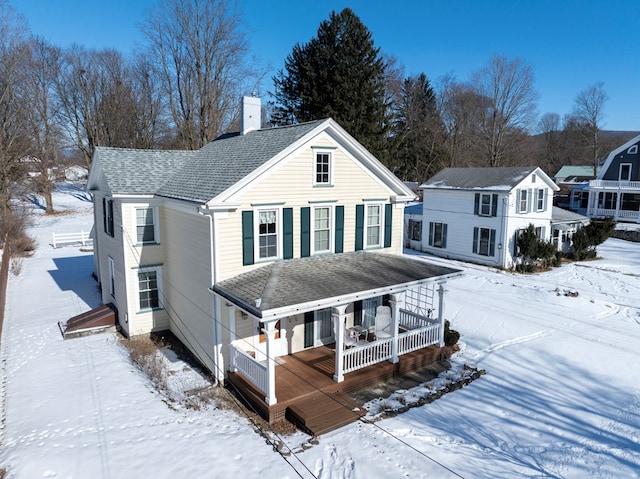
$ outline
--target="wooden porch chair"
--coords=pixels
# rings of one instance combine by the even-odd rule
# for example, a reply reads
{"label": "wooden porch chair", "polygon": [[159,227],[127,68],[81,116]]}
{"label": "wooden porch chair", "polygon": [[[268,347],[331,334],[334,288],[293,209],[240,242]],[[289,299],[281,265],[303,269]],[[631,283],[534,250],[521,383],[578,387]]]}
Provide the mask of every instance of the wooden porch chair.
{"label": "wooden porch chair", "polygon": [[389,306],[378,306],[376,310],[375,323],[375,330],[376,340],[381,339],[387,339],[393,336],[392,331],[391,310]]}

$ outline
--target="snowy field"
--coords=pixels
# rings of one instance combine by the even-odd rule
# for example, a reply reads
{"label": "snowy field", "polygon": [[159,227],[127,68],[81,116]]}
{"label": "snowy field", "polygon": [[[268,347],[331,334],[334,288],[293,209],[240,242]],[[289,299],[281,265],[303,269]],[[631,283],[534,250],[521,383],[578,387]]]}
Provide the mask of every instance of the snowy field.
{"label": "snowy field", "polygon": [[52,249],[52,233],[88,231],[92,225],[91,203],[84,191],[66,183],[55,196],[56,208],[71,213],[47,217],[36,207],[30,232],[39,242],[34,257],[24,260],[19,276],[11,275],[1,352],[2,359],[1,388],[2,414],[0,464],[14,478],[280,478],[544,478],[640,478],[640,245],[611,239],[598,249],[601,260],[566,265],[543,274],[515,275],[478,266],[432,259],[464,269],[467,275],[448,284],[446,316],[461,333],[461,349],[453,361],[485,369],[488,373],[469,385],[432,403],[374,423],[359,422],[322,436],[309,449],[299,447],[306,438],[300,433],[284,438],[294,453],[284,458],[238,413],[213,409],[195,411],[169,405],[133,366],[113,333],[64,341],[56,324],[99,304],[98,288],[92,278],[92,255],[75,247]]}

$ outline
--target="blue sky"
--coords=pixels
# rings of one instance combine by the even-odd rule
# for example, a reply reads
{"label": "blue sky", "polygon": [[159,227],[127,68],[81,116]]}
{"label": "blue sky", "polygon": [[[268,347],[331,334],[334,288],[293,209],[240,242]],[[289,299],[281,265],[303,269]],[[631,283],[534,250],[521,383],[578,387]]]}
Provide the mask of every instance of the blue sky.
{"label": "blue sky", "polygon": [[[640,131],[640,0],[476,0],[398,0],[394,2],[375,0],[338,1],[318,0],[311,2],[296,0],[239,0],[248,29],[252,53],[273,70],[269,77],[283,66],[285,58],[297,42],[306,42],[315,35],[320,22],[328,17],[332,10],[340,11],[347,6],[353,9],[372,33],[375,44],[388,54],[393,55],[405,66],[405,75],[423,72],[434,82],[447,73],[460,80],[466,80],[472,72],[486,64],[493,54],[524,58],[533,67],[539,96],[539,113],[555,112],[562,116],[570,112],[576,95],[592,84],[602,81],[610,99],[606,106],[605,129]],[[154,0],[8,0],[25,17],[34,33],[63,48],[75,42],[90,48],[114,47],[127,55],[142,40],[137,26],[143,21],[145,10],[155,4]],[[272,89],[269,81],[264,90]]]}

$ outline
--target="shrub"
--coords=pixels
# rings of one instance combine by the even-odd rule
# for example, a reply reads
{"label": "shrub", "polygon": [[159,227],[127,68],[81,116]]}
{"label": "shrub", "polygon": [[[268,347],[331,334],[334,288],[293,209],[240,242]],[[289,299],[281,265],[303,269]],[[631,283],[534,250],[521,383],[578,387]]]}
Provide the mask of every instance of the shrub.
{"label": "shrub", "polygon": [[516,265],[517,272],[534,272],[541,268],[545,269],[552,265],[556,265],[557,261],[556,259],[557,247],[551,242],[547,242],[540,239],[537,234],[533,224],[529,224],[527,228],[521,232],[517,240],[519,255],[524,261]]}
{"label": "shrub", "polygon": [[572,239],[572,255],[573,259],[579,261],[585,259],[595,258],[597,254],[596,246],[602,243],[611,236],[615,227],[615,223],[613,219],[609,217],[602,220],[593,220],[586,226],[574,233]]}
{"label": "shrub", "polygon": [[444,337],[445,346],[454,346],[458,341],[460,337],[460,333],[458,331],[450,329],[450,321],[446,320],[445,322]]}

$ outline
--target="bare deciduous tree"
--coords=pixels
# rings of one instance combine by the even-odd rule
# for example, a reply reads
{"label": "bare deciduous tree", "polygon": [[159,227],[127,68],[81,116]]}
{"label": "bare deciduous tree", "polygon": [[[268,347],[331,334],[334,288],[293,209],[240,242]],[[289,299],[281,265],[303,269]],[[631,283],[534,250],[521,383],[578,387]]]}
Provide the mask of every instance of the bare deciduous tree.
{"label": "bare deciduous tree", "polygon": [[602,146],[599,133],[603,125],[603,120],[605,116],[605,105],[609,98],[604,88],[604,83],[598,82],[588,87],[579,93],[575,99],[573,111],[572,115],[578,123],[582,126],[583,134],[586,143],[591,152],[591,158],[594,170],[594,176],[596,175],[598,165],[602,152]]}
{"label": "bare deciduous tree", "polygon": [[166,0],[153,10],[150,10],[142,31],[149,42],[149,56],[156,62],[172,119],[176,127],[181,147],[196,150],[219,136],[239,116],[239,99],[249,80],[256,77],[245,64],[248,47],[243,30],[243,24],[235,2],[224,0]]}
{"label": "bare deciduous tree", "polygon": [[505,152],[523,137],[522,133],[528,133],[536,116],[536,103],[538,95],[534,87],[534,76],[532,68],[520,58],[509,60],[502,56],[494,56],[487,65],[473,75],[472,84],[477,95],[487,99],[488,103],[484,116],[482,144],[488,166],[503,166],[505,159]]}

